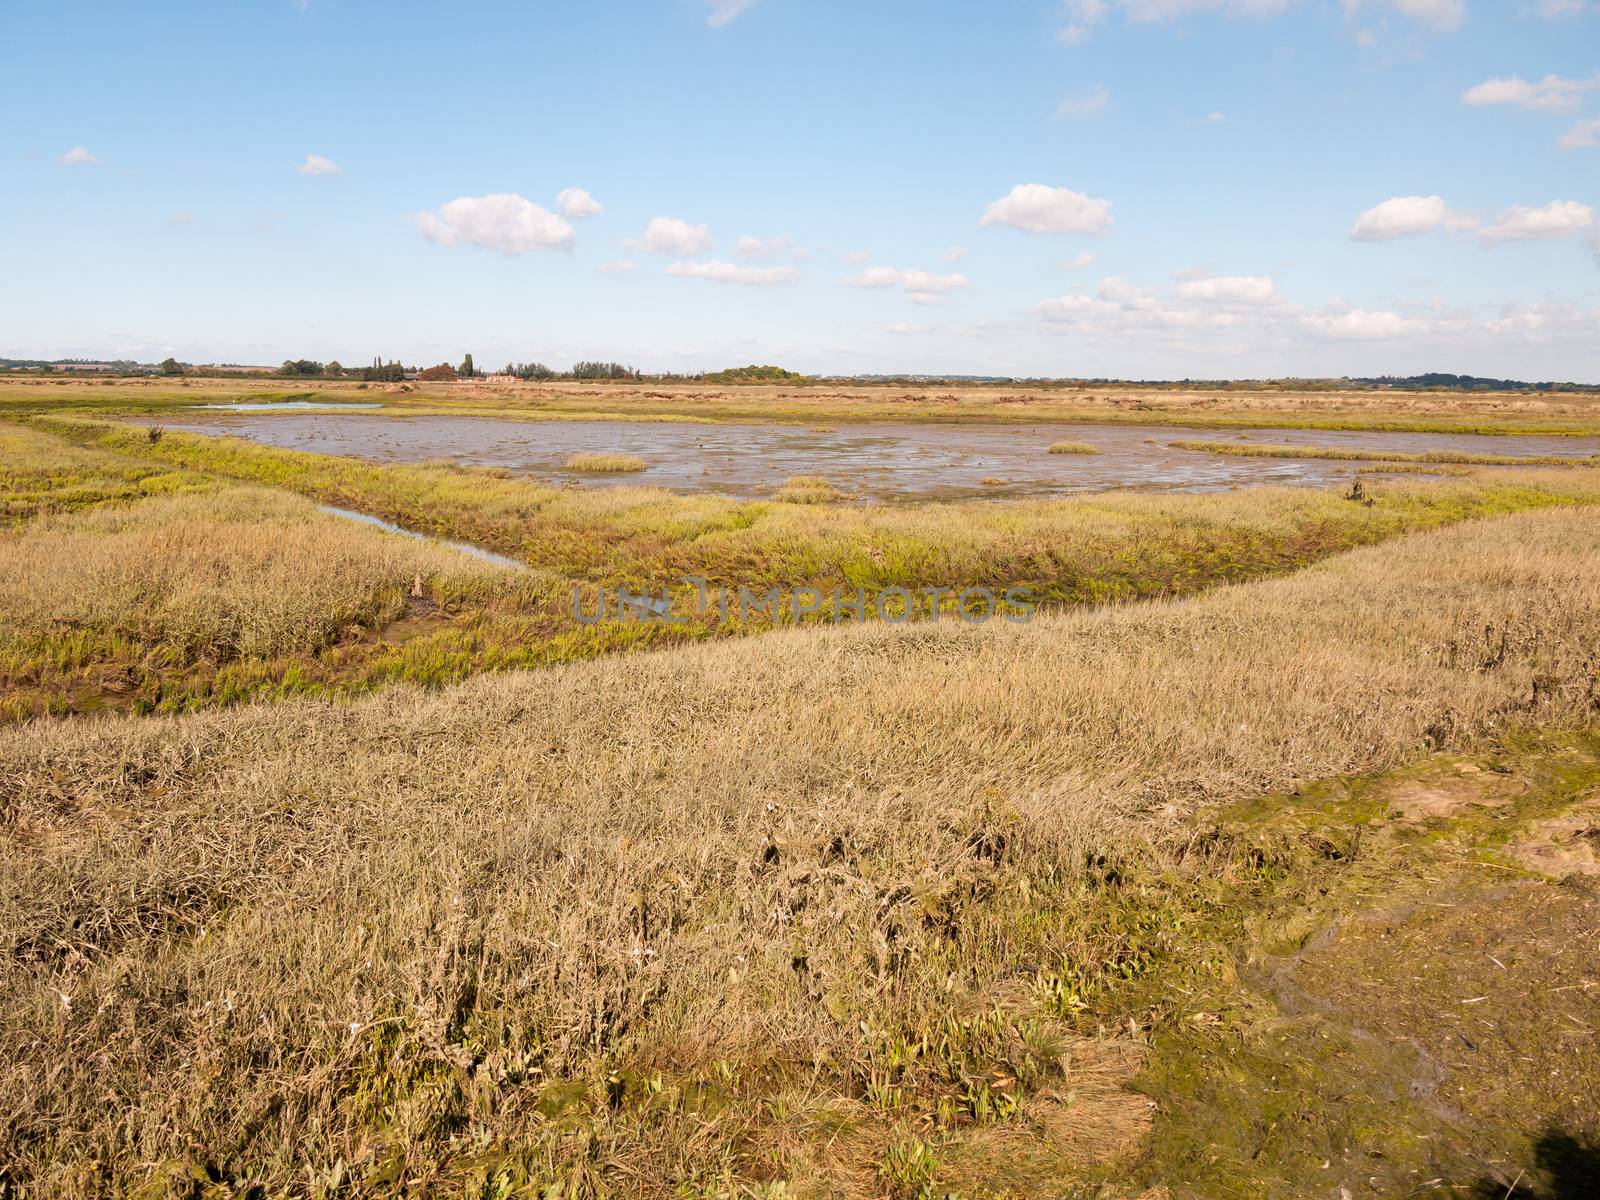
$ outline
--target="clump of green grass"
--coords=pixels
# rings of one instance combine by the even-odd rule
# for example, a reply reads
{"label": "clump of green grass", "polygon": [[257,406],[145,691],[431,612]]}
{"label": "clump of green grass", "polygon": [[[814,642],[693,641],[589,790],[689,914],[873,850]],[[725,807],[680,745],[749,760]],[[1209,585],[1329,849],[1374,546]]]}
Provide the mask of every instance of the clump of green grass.
{"label": "clump of green grass", "polygon": [[1089,443],[1070,441],[1058,441],[1048,446],[1048,453],[1055,455],[1094,455],[1100,453],[1099,449]]}
{"label": "clump of green grass", "polygon": [[599,473],[630,473],[643,471],[646,467],[644,460],[635,456],[615,453],[581,452],[572,455],[566,460],[565,467],[570,470]]}
{"label": "clump of green grass", "polygon": [[846,499],[847,495],[825,477],[800,475],[789,478],[775,495],[776,499],[785,503],[804,504],[823,504]]}

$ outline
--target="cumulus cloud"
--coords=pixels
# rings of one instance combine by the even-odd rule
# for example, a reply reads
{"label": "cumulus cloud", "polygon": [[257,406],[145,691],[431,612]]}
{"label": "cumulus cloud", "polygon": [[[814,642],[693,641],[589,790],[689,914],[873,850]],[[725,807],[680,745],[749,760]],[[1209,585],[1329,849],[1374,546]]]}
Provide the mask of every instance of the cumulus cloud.
{"label": "cumulus cloud", "polygon": [[1103,85],[1097,85],[1087,90],[1064,98],[1058,104],[1055,114],[1058,119],[1087,119],[1101,115],[1111,100],[1111,90]]}
{"label": "cumulus cloud", "polygon": [[1585,93],[1600,90],[1600,72],[1587,79],[1571,79],[1551,74],[1531,83],[1518,77],[1492,78],[1469,89],[1461,97],[1463,103],[1473,106],[1515,106],[1526,110],[1559,113],[1570,113],[1576,111]]}
{"label": "cumulus cloud", "polygon": [[714,260],[700,262],[680,262],[672,264],[668,269],[668,273],[677,276],[702,279],[714,282],[747,285],[772,285],[788,283],[798,278],[799,273],[791,267],[761,267],[745,266]]}
{"label": "cumulus cloud", "polygon": [[1092,252],[1083,252],[1062,261],[1058,264],[1063,270],[1072,271],[1084,269],[1094,264],[1099,256]]}
{"label": "cumulus cloud", "polygon": [[735,253],[738,257],[751,260],[779,257],[790,251],[793,246],[792,239],[785,236],[762,238],[749,235],[742,235],[736,240]]}
{"label": "cumulus cloud", "polygon": [[936,275],[925,271],[882,266],[870,268],[853,276],[846,277],[841,282],[847,286],[872,289],[902,287],[910,301],[920,304],[934,304],[943,302],[949,292],[967,286],[969,282],[965,276],[960,274]]}
{"label": "cumulus cloud", "polygon": [[942,256],[945,261],[954,262],[964,259],[967,255],[968,251],[966,247],[958,245],[953,245],[946,250]]}
{"label": "cumulus cloud", "polygon": [[1455,210],[1439,196],[1394,197],[1359,216],[1350,234],[1354,240],[1375,241],[1418,235],[1436,231],[1477,236],[1485,245],[1504,241],[1560,238],[1585,234],[1594,228],[1594,210],[1587,204],[1559,199],[1541,207],[1513,205],[1490,217]]}
{"label": "cumulus cloud", "polygon": [[78,145],[57,157],[58,164],[66,166],[83,166],[96,164],[98,160],[87,148],[82,145]]}
{"label": "cumulus cloud", "polygon": [[707,17],[707,24],[714,28],[727,25],[754,5],[757,0],[710,0],[710,12]]}
{"label": "cumulus cloud", "polygon": [[304,175],[316,177],[340,175],[343,169],[334,161],[318,154],[308,153],[304,162],[296,167],[297,171]]}
{"label": "cumulus cloud", "polygon": [[669,217],[655,217],[650,222],[641,238],[630,241],[628,245],[657,253],[690,256],[701,254],[712,247],[713,241],[708,225],[692,224],[679,218]]}
{"label": "cumulus cloud", "polygon": [[1174,294],[1183,299],[1229,304],[1261,305],[1274,302],[1278,299],[1273,279],[1265,276],[1194,277],[1180,282],[1173,289]]}
{"label": "cumulus cloud", "polygon": [[569,248],[573,242],[574,232],[571,225],[560,217],[516,194],[495,194],[478,197],[461,197],[446,204],[434,213],[423,213],[416,217],[417,227],[424,236],[443,246],[473,245],[511,255],[519,255],[530,251]]}
{"label": "cumulus cloud", "polygon": [[1300,319],[1305,330],[1324,337],[1345,340],[1377,340],[1419,336],[1430,331],[1431,325],[1426,319],[1405,316],[1391,311],[1353,310],[1335,314],[1307,315]]}
{"label": "cumulus cloud", "polygon": [[598,273],[628,273],[636,270],[636,264],[628,260],[612,261],[599,264],[595,269]]}
{"label": "cumulus cloud", "polygon": [[844,258],[847,264],[854,265],[858,265],[869,261],[871,257],[871,253],[864,250],[856,250],[845,253]]}
{"label": "cumulus cloud", "polygon": [[1112,205],[1109,200],[1093,198],[1067,188],[1028,183],[1016,185],[1006,196],[989,204],[977,223],[982,227],[1002,225],[1033,233],[1069,234],[1099,234],[1112,224]]}
{"label": "cumulus cloud", "polygon": [[559,192],[556,198],[556,205],[565,216],[575,219],[581,219],[596,215],[603,211],[603,207],[597,202],[589,192],[582,188],[568,187]]}
{"label": "cumulus cloud", "polygon": [[1557,142],[1558,147],[1563,150],[1571,150],[1600,147],[1600,117],[1578,121],[1565,132]]}
{"label": "cumulus cloud", "polygon": [[1120,12],[1129,23],[1148,24],[1171,21],[1194,14],[1207,14],[1241,18],[1263,18],[1278,15],[1293,6],[1298,0],[1064,0],[1062,11],[1063,23],[1056,35],[1058,41],[1070,45],[1080,44],[1090,37],[1094,29],[1106,21],[1113,12]]}
{"label": "cumulus cloud", "polygon": [[1555,239],[1585,234],[1594,227],[1594,211],[1589,205],[1578,202],[1557,200],[1538,208],[1517,205],[1506,209],[1480,231],[1480,237],[1487,241]]}
{"label": "cumulus cloud", "polygon": [[1367,9],[1372,8],[1393,10],[1427,28],[1440,32],[1453,31],[1461,25],[1465,11],[1465,0],[1344,0],[1344,7],[1347,17],[1354,19]]}
{"label": "cumulus cloud", "polygon": [[1375,241],[1417,235],[1445,228],[1471,227],[1471,219],[1452,210],[1441,196],[1395,196],[1361,214],[1349,234],[1354,240]]}

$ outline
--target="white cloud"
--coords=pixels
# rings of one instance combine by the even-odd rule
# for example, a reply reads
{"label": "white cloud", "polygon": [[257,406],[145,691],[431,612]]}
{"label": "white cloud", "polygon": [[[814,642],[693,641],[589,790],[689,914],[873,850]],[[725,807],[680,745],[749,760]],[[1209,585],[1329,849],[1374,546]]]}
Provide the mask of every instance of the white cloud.
{"label": "white cloud", "polygon": [[1556,239],[1584,234],[1594,227],[1594,209],[1580,202],[1556,200],[1540,208],[1513,206],[1505,210],[1490,224],[1481,229],[1480,236],[1487,241]]}
{"label": "white cloud", "polygon": [[1304,328],[1317,335],[1342,340],[1378,340],[1418,336],[1428,333],[1431,328],[1429,321],[1418,318],[1412,318],[1390,311],[1353,310],[1335,314],[1309,315],[1300,319]]}
{"label": "white cloud", "polygon": [[1516,240],[1554,239],[1584,234],[1594,228],[1594,210],[1588,205],[1574,201],[1555,200],[1541,207],[1514,205],[1489,218],[1453,209],[1439,196],[1394,197],[1360,215],[1350,235],[1354,240],[1378,241],[1439,231],[1476,236],[1486,244]]}
{"label": "white cloud", "polygon": [[1466,0],[1344,0],[1344,7],[1347,17],[1353,20],[1366,8],[1371,7],[1391,9],[1430,29],[1441,32],[1451,31],[1459,27],[1464,17]]}
{"label": "white cloud", "polygon": [[725,26],[753,6],[756,0],[710,0],[711,10],[707,18],[707,24],[713,28]]}
{"label": "white cloud", "polygon": [[738,238],[735,245],[735,253],[738,257],[751,260],[778,257],[790,251],[793,244],[791,239],[785,236],[766,238],[743,235]]}
{"label": "white cloud", "polygon": [[423,213],[416,217],[417,227],[424,236],[441,245],[452,246],[467,244],[495,250],[507,255],[517,255],[534,250],[545,250],[571,247],[574,235],[572,226],[562,218],[516,194],[494,194],[480,197],[462,197],[445,204],[435,213]]}
{"label": "white cloud", "polygon": [[951,291],[967,286],[969,282],[965,276],[960,274],[935,275],[925,271],[880,266],[870,268],[853,276],[846,277],[841,282],[847,286],[862,288],[879,288],[902,287],[911,302],[924,305],[941,303]]}
{"label": "white cloud", "polygon": [[575,219],[582,219],[602,213],[603,208],[587,190],[581,188],[569,187],[559,192],[556,198],[556,205],[565,216]]}
{"label": "white cloud", "polygon": [[636,264],[631,261],[624,260],[622,261],[612,261],[599,264],[595,269],[598,273],[628,273],[636,270]]}
{"label": "white cloud", "polygon": [[697,255],[710,249],[714,243],[708,226],[703,224],[691,224],[678,218],[668,217],[655,217],[650,222],[642,237],[625,244],[657,253],[685,256]]}
{"label": "white cloud", "polygon": [[1064,0],[1062,11],[1064,23],[1056,35],[1057,40],[1068,45],[1080,44],[1115,11],[1121,12],[1129,23],[1146,24],[1171,21],[1193,14],[1220,15],[1237,18],[1264,18],[1278,15],[1292,7],[1298,0]]}
{"label": "white cloud", "polygon": [[1578,121],[1566,131],[1558,141],[1557,146],[1563,150],[1571,150],[1600,147],[1600,117]]}
{"label": "white cloud", "polygon": [[1094,264],[1099,256],[1093,252],[1083,252],[1062,261],[1058,264],[1063,270],[1072,271],[1084,269]]}
{"label": "white cloud", "polygon": [[308,153],[304,162],[295,168],[301,174],[315,177],[340,175],[343,170],[337,163],[330,159],[320,155]]}
{"label": "white cloud", "polygon": [[1367,241],[1386,240],[1425,233],[1465,222],[1470,225],[1470,219],[1454,212],[1439,195],[1392,197],[1360,215],[1351,231],[1351,239]]}
{"label": "white cloud", "polygon": [[1600,89],[1600,72],[1587,79],[1570,79],[1550,74],[1532,83],[1518,77],[1494,78],[1477,85],[1462,94],[1462,103],[1473,106],[1513,105],[1527,110],[1569,114],[1577,109],[1585,93]]}
{"label": "white cloud", "polygon": [[932,327],[928,325],[903,322],[894,322],[882,326],[883,331],[895,335],[903,336],[924,334],[930,332]]}
{"label": "white cloud", "polygon": [[57,161],[60,165],[69,166],[75,166],[94,165],[99,161],[85,146],[79,145],[58,156]]}
{"label": "white cloud", "polygon": [[863,250],[849,251],[844,255],[844,259],[847,264],[854,265],[858,265],[869,261],[871,257],[871,252]]}
{"label": "white cloud", "polygon": [[1111,100],[1111,91],[1104,85],[1096,85],[1090,89],[1062,99],[1056,108],[1055,117],[1063,119],[1087,119],[1101,115]]}
{"label": "white cloud", "polygon": [[1202,119],[1203,123],[1212,124],[1219,124],[1226,121],[1226,115],[1222,110],[1217,110],[1209,113]]}
{"label": "white cloud", "polygon": [[790,267],[757,267],[736,265],[713,259],[705,262],[680,262],[672,264],[668,269],[668,273],[676,276],[703,279],[715,282],[748,285],[773,285],[791,282],[799,277],[799,272]]}
{"label": "white cloud", "polygon": [[1183,299],[1224,304],[1238,304],[1255,305],[1272,303],[1278,299],[1273,279],[1265,276],[1233,276],[1186,279],[1173,288],[1174,294]]}
{"label": "white cloud", "polygon": [[1097,199],[1066,188],[1030,183],[1016,185],[1008,195],[989,204],[978,222],[980,226],[1004,225],[1032,233],[1099,234],[1112,224],[1112,205],[1109,200]]}
{"label": "white cloud", "polygon": [[968,255],[968,251],[966,247],[958,245],[953,245],[946,250],[943,255],[944,260],[950,262],[956,262],[962,260]]}

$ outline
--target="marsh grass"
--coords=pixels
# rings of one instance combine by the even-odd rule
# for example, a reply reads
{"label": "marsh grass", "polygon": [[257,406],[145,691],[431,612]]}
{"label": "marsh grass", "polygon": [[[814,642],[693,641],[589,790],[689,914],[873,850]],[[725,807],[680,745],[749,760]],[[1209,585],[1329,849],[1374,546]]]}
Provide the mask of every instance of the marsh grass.
{"label": "marsh grass", "polygon": [[880,1195],[883,1184],[1013,1177],[1021,1161],[1062,1195],[1105,1148],[1081,1144],[1064,1163],[1053,1138],[1096,1126],[1093,1109],[1059,1107],[1085,1080],[1104,989],[1155,971],[1185,932],[1174,888],[1237,898],[1281,860],[1207,835],[1211,807],[1407,761],[1429,747],[1473,747],[1512,728],[1585,720],[1594,709],[1600,621],[1600,511],[1565,509],[1514,515],[1359,550],[1301,572],[1177,602],[1042,615],[1032,623],[810,629],[478,680],[436,694],[401,688],[347,704],[301,701],[172,719],[34,724],[0,735],[0,835],[9,839],[0,900],[0,1163],[40,1194],[74,1197],[167,1186],[426,1194],[562,1185],[564,1195],[738,1192],[785,1180],[793,1193]]}
{"label": "marsh grass", "polygon": [[1499,466],[1590,467],[1600,466],[1600,456],[1524,456],[1448,451],[1409,452],[1286,445],[1242,445],[1232,442],[1182,440],[1169,443],[1173,448],[1238,457],[1260,457],[1432,464],[1488,465]]}
{"label": "marsh grass", "polygon": [[644,460],[636,456],[613,453],[584,452],[571,455],[565,461],[566,469],[594,473],[629,473],[643,471],[646,467]]}
{"label": "marsh grass", "polygon": [[[354,694],[405,681],[439,687],[483,671],[541,667],[594,656],[762,631],[775,623],[761,614],[721,621],[694,614],[682,627],[607,620],[583,625],[572,616],[573,586],[658,590],[687,575],[721,588],[838,590],[1023,588],[1045,608],[1188,594],[1222,583],[1290,569],[1349,547],[1479,516],[1600,499],[1600,476],[1591,471],[1503,472],[1491,478],[1382,485],[1371,507],[1343,503],[1333,492],[1273,488],[1215,496],[1127,494],[982,503],[895,505],[801,504],[676,495],[649,488],[566,489],[541,485],[500,472],[442,465],[386,466],[175,432],[151,447],[140,431],[58,418],[42,426],[72,439],[26,430],[31,460],[70,491],[79,477],[157,470],[164,487],[217,492],[240,480],[390,519],[408,528],[484,546],[528,562],[535,570],[509,585],[440,593],[442,576],[430,576],[428,612],[396,611],[388,599],[333,637],[316,632],[317,649],[193,653],[193,635],[173,616],[171,645],[155,626],[56,626],[10,642],[0,720],[95,710],[172,711],[308,693]],[[137,504],[118,527],[150,557],[141,567],[154,580],[183,577],[192,548],[205,541],[203,507],[187,510],[193,528],[184,543],[137,536]],[[222,542],[267,535],[271,524],[249,527],[229,518],[216,526]],[[917,595],[914,616],[952,618],[954,600]],[[84,502],[119,505],[142,490],[100,488],[83,492]],[[189,587],[182,603],[213,614],[222,597]],[[194,576],[219,586],[226,573],[209,567]],[[241,552],[240,567],[263,562],[258,548]]]}
{"label": "marsh grass", "polygon": [[1048,453],[1055,455],[1093,455],[1101,453],[1098,448],[1088,443],[1069,441],[1058,441],[1048,446]]}
{"label": "marsh grass", "polygon": [[797,504],[824,504],[850,498],[825,477],[800,475],[790,477],[774,494],[774,499],[784,503]]}
{"label": "marsh grass", "polygon": [[[1472,433],[1600,434],[1600,397],[1590,393],[1409,392],[1262,384],[1220,387],[1123,385],[1116,387],[1018,383],[944,387],[936,391],[913,385],[868,385],[818,381],[801,385],[727,387],[692,383],[582,384],[559,382],[514,390],[393,385],[385,389],[394,413],[499,415],[523,420],[570,419],[709,421],[776,421],[807,425],[842,425],[866,421],[1161,424],[1224,428],[1247,426]],[[162,415],[197,402],[235,400],[261,388],[261,381],[192,379],[178,387],[164,380],[7,380],[0,380],[0,413],[34,414],[71,409],[87,412]],[[306,384],[317,398],[353,398],[361,385],[345,383]]]}

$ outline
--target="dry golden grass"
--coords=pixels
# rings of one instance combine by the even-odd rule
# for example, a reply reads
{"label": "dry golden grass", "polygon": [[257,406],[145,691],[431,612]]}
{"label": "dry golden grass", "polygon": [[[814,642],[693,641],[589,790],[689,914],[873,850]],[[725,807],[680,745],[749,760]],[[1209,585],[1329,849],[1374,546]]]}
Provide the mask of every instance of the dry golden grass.
{"label": "dry golden grass", "polygon": [[636,456],[611,453],[585,452],[572,454],[565,462],[566,468],[570,470],[599,473],[629,473],[643,471],[646,465],[643,459]]}
{"label": "dry golden grass", "polygon": [[0,1163],[42,1195],[96,1195],[202,1174],[301,1194],[492,1193],[492,1180],[567,1180],[574,1194],[708,1192],[789,1177],[800,1195],[839,1181],[876,1193],[888,1169],[921,1170],[908,1142],[878,1168],[827,1164],[839,1097],[879,1097],[865,1120],[889,1130],[979,1129],[1071,1082],[1050,1006],[1128,948],[1083,924],[1121,865],[1189,842],[1204,805],[1406,761],[1430,745],[1468,745],[1518,724],[1570,722],[1594,711],[1600,622],[1600,513],[1584,509],[1518,514],[1362,549],[1297,574],[1182,601],[1003,622],[809,630],[480,680],[438,694],[400,689],[347,705],[304,701],[168,720],[39,723],[0,733],[0,946]]}
{"label": "dry golden grass", "polygon": [[774,495],[775,500],[795,504],[819,504],[833,502],[849,498],[826,477],[800,475],[790,477]]}
{"label": "dry golden grass", "polygon": [[1503,466],[1588,467],[1600,465],[1600,457],[1567,456],[1559,455],[1526,456],[1450,451],[1411,452],[1288,445],[1268,445],[1190,440],[1180,440],[1169,444],[1174,448],[1238,457],[1260,457],[1428,464],[1454,464]]}
{"label": "dry golden grass", "polygon": [[331,642],[352,625],[368,628],[396,618],[405,607],[407,591],[420,580],[436,598],[503,577],[458,552],[339,521],[299,497],[254,488],[229,488],[205,494],[158,498],[131,505],[41,519],[0,541],[0,611],[6,618],[0,637],[0,660],[14,660],[76,638],[101,643],[122,639],[183,662],[311,652]]}
{"label": "dry golden grass", "polygon": [[388,412],[497,414],[535,420],[554,417],[641,420],[785,421],[809,427],[872,420],[1016,422],[1108,422],[1230,427],[1247,425],[1506,432],[1600,433],[1600,393],[1369,390],[1263,383],[1216,386],[1109,384],[878,384],[820,381],[801,384],[727,386],[687,382],[549,383],[507,386],[402,385],[377,391],[347,382],[187,379],[178,384],[159,379],[102,381],[0,379],[0,414],[77,408],[86,411],[162,414],[182,405],[294,394],[349,400],[382,399]]}
{"label": "dry golden grass", "polygon": [[1091,455],[1098,454],[1099,450],[1094,446],[1085,442],[1059,441],[1048,446],[1048,453],[1063,455]]}

